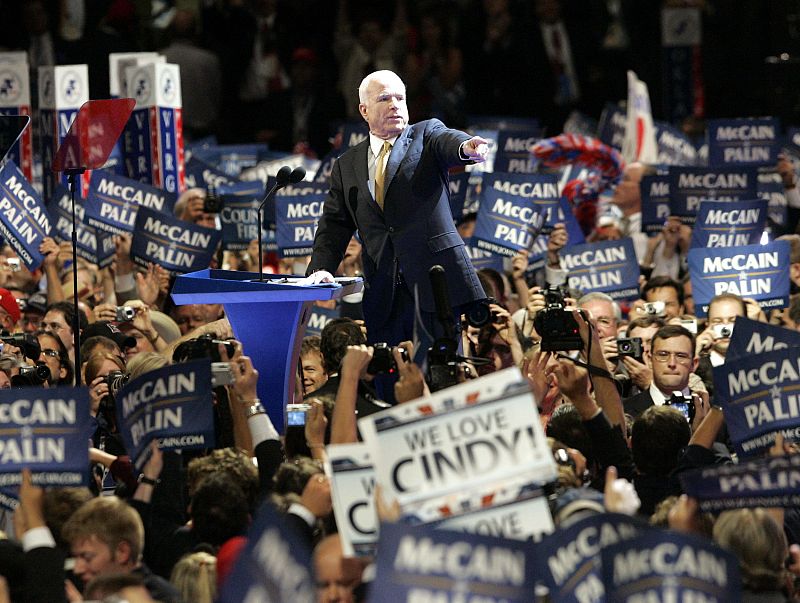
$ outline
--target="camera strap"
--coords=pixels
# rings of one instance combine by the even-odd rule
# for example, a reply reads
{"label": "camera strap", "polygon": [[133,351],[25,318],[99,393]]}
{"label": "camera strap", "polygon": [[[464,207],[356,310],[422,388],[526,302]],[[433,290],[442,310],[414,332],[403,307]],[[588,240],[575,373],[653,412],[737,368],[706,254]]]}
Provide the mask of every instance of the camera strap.
{"label": "camera strap", "polygon": [[608,370],[589,364],[577,358],[573,358],[567,355],[562,354],[557,356],[560,359],[564,359],[569,360],[576,365],[587,369],[590,375],[614,380],[613,377]]}

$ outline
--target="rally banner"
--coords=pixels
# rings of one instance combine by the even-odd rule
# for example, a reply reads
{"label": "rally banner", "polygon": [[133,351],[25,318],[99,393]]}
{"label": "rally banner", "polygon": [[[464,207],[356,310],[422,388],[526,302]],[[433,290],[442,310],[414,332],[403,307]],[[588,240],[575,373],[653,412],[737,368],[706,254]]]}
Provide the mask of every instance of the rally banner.
{"label": "rally banner", "polygon": [[626,111],[616,104],[610,103],[606,103],[600,118],[600,122],[598,128],[598,136],[602,142],[621,151],[623,146],[627,122],[627,116]]}
{"label": "rally banner", "polygon": [[698,164],[697,150],[689,138],[679,129],[667,123],[661,122],[655,122],[655,131],[657,150],[657,164],[662,165],[693,166]]}
{"label": "rally banner", "polygon": [[792,347],[800,347],[800,332],[763,322],[750,319],[746,317],[737,317],[726,355],[726,360],[752,355],[758,355],[765,352]]}
{"label": "rally banner", "polygon": [[788,205],[782,180],[779,174],[775,172],[767,172],[765,173],[759,172],[757,182],[757,196],[768,201],[768,217],[771,222],[781,227],[785,227],[788,219]]}
{"label": "rally banner", "polygon": [[32,472],[33,484],[40,486],[86,486],[88,479],[88,449],[87,442],[92,433],[88,388],[82,387],[31,388],[0,389],[0,486],[6,487],[21,484],[21,470],[28,467]]}
{"label": "rally banner", "polygon": [[459,533],[427,527],[411,527],[399,524],[381,524],[381,541],[376,562],[376,574],[369,598],[372,603],[461,601],[471,600],[483,603],[530,603],[535,592],[534,547],[528,543],[474,534]]}
{"label": "rally banner", "polygon": [[330,478],[334,514],[345,557],[362,556],[373,556],[378,538],[378,520],[375,504],[374,486],[375,482],[375,471],[370,459],[368,447],[364,443],[331,445],[327,446],[326,473]]}
{"label": "rally banner", "polygon": [[759,244],[767,219],[767,201],[762,199],[741,201],[711,201],[707,200],[702,202],[692,231],[691,248],[700,247],[736,247]]}
{"label": "rally banner", "polygon": [[763,309],[778,308],[788,306],[790,285],[789,270],[789,257],[790,247],[788,241],[774,241],[766,245],[754,245],[731,248],[700,248],[690,249],[688,253],[688,263],[697,316],[705,316],[711,299],[722,293],[731,293],[756,300]]}
{"label": "rally banner", "polygon": [[466,205],[467,197],[467,193],[469,186],[470,173],[466,172],[449,176],[448,186],[450,210],[454,220],[458,223],[467,211]]}
{"label": "rally banner", "polygon": [[540,423],[536,403],[527,384],[516,367],[438,392],[431,397],[408,403],[365,417],[359,421],[359,429],[370,450],[378,481],[386,498],[396,498],[403,509],[424,500],[458,491],[472,490],[511,477],[527,478],[530,482],[545,483],[556,478],[556,468]]}
{"label": "rally banner", "polygon": [[139,207],[147,207],[161,214],[172,214],[177,196],[157,187],[101,170],[97,170],[92,173],[85,205],[86,215],[89,225],[103,231],[115,234],[129,233],[133,231]]}
{"label": "rally banner", "polygon": [[197,187],[209,190],[215,190],[222,185],[236,184],[239,180],[203,161],[193,155],[185,164],[185,183],[187,188],[193,188]]}
{"label": "rally banner", "polygon": [[551,599],[563,603],[582,603],[586,601],[599,602],[605,600],[600,555],[605,548],[620,543],[625,543],[642,532],[655,529],[628,515],[609,513],[592,515],[578,521],[566,528],[561,528],[545,538],[536,545],[536,574],[549,590]]}
{"label": "rally banner", "polygon": [[572,246],[560,252],[563,268],[568,271],[567,283],[570,288],[578,289],[585,294],[591,292],[603,292],[615,299],[633,299],[639,296],[638,280],[640,271],[631,238],[625,238],[620,240],[608,241]]}
{"label": "rally banner", "polygon": [[212,165],[231,177],[237,177],[243,169],[255,166],[258,162],[268,154],[267,145],[258,143],[245,144],[205,145],[193,150],[193,156],[205,163]]}
{"label": "rally banner", "polygon": [[346,150],[345,146],[340,148],[331,150],[326,156],[322,158],[321,162],[314,175],[312,182],[318,184],[326,184],[330,182],[330,177],[335,163],[338,158]]}
{"label": "rally banner", "polygon": [[[557,211],[551,218],[554,224],[559,222],[564,224],[567,232],[567,242],[562,251],[573,246],[583,244],[585,240],[584,234],[573,213],[569,202],[565,197],[561,197]],[[535,271],[543,268],[545,264],[549,239],[549,235],[540,234],[534,241],[529,249],[528,266],[526,270],[526,274],[530,275]],[[546,223],[544,230],[548,228]]]}
{"label": "rally banner", "polygon": [[705,512],[718,512],[730,509],[762,507],[767,508],[785,507],[790,508],[800,505],[800,456],[790,455],[778,457],[768,457],[735,464],[720,465],[683,472],[679,475],[683,491],[688,495],[698,500],[701,510]]}
{"label": "rally banner", "polygon": [[552,175],[538,175],[522,176],[495,173],[484,175],[481,201],[473,237],[480,248],[505,256],[513,256],[519,251],[531,248],[534,240],[542,230],[548,217],[555,219],[560,201],[556,177]]}
{"label": "rally banner", "polygon": [[706,603],[726,603],[742,600],[738,560],[734,555],[705,538],[667,530],[650,530],[631,539],[604,547],[601,552],[603,582],[609,603],[637,603],[645,601],[702,601]]}
{"label": "rally banner", "polygon": [[663,226],[671,214],[669,186],[670,178],[666,175],[644,175],[641,181],[640,186],[642,201],[642,230],[648,234],[656,234],[662,231]]}
{"label": "rally banner", "polygon": [[648,88],[645,82],[639,80],[635,72],[628,70],[627,75],[628,85],[626,129],[622,147],[622,154],[626,163],[639,162],[654,165],[657,161],[657,150],[654,127],[650,104]]}
{"label": "rally banner", "polygon": [[777,162],[777,156],[781,140],[780,123],[776,117],[721,119],[709,120],[707,126],[707,140],[709,147],[709,166],[713,167],[737,165],[759,166],[764,165],[774,166]]}
{"label": "rally banner", "polygon": [[[76,197],[75,202],[75,208],[77,239],[77,255],[103,268],[109,266],[114,260],[116,250],[113,236],[104,231],[100,231],[86,224],[84,207],[82,201]],[[53,238],[62,241],[72,241],[72,202],[70,193],[62,185],[58,184],[55,189],[55,193],[47,207],[48,211],[54,220]]]}
{"label": "rally banner", "polygon": [[537,161],[530,152],[531,147],[540,139],[540,131],[500,131],[497,138],[497,151],[494,164],[494,173],[505,173],[530,174],[536,172]]}
{"label": "rally banner", "polygon": [[41,265],[43,257],[39,251],[39,247],[45,237],[50,236],[52,226],[50,217],[38,193],[27,180],[13,161],[7,160],[0,170],[0,234],[13,248],[28,270],[33,271]]}
{"label": "rally banner", "polygon": [[156,438],[162,450],[214,448],[214,422],[210,362],[206,359],[184,362],[148,372],[123,386],[117,394],[115,407],[120,431],[127,451],[138,469],[144,464],[149,443]]}
{"label": "rally banner", "polygon": [[669,171],[669,182],[671,202],[671,214],[681,217],[686,224],[693,224],[702,200],[733,201],[756,198],[757,176],[755,168],[701,168],[671,167]]}
{"label": "rally banner", "polygon": [[131,258],[139,264],[146,267],[149,262],[155,263],[172,272],[183,273],[208,268],[221,238],[221,231],[192,224],[142,206],[138,211],[131,248]]}
{"label": "rally banner", "polygon": [[227,250],[242,250],[247,249],[251,241],[258,239],[258,210],[261,200],[258,196],[252,195],[224,194],[219,196],[222,205],[219,215],[222,228],[222,240],[223,248]]}
{"label": "rally banner", "polygon": [[340,316],[340,308],[325,308],[321,306],[312,306],[306,326],[305,336],[314,335],[321,336],[321,332],[329,321]]}
{"label": "rally banner", "polygon": [[364,121],[360,120],[357,122],[349,122],[342,125],[340,129],[341,135],[341,146],[342,152],[359,144],[368,139],[369,131],[368,125]]}
{"label": "rally banner", "polygon": [[715,389],[715,402],[722,406],[731,439],[740,458],[762,455],[773,444],[777,433],[781,433],[788,442],[800,442],[800,405],[797,392],[800,388],[800,358],[795,347],[727,360],[725,364],[713,369],[713,377]]}
{"label": "rally banner", "polygon": [[18,488],[14,487],[10,487],[6,488],[0,488],[0,508],[12,512],[16,511],[20,504]]}
{"label": "rally banner", "polygon": [[269,503],[265,503],[260,508],[247,534],[247,544],[232,567],[231,574],[224,582],[219,599],[220,603],[241,603],[245,601],[272,603],[285,602],[316,603],[317,597],[311,563],[311,554],[308,543],[295,532],[280,513]]}
{"label": "rally banner", "polygon": [[315,235],[319,219],[322,215],[323,207],[326,197],[326,193],[287,195],[276,197],[275,202],[276,224],[276,236],[280,257],[302,256],[311,254]]}

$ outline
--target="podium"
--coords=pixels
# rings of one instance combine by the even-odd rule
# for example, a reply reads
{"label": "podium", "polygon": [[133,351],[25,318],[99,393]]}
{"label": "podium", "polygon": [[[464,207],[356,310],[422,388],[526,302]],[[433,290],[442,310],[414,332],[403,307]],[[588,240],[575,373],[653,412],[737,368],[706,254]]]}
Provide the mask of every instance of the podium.
{"label": "podium", "polygon": [[234,335],[243,345],[245,353],[250,356],[258,373],[258,396],[276,428],[283,433],[285,403],[293,397],[298,358],[305,329],[314,301],[336,299],[363,290],[363,280],[359,278],[338,279],[336,285],[326,284],[307,286],[292,284],[291,280],[300,278],[283,275],[263,275],[264,281],[259,281],[259,273],[206,269],[176,277],[171,295],[177,305],[198,304],[223,304],[226,315],[232,326]]}

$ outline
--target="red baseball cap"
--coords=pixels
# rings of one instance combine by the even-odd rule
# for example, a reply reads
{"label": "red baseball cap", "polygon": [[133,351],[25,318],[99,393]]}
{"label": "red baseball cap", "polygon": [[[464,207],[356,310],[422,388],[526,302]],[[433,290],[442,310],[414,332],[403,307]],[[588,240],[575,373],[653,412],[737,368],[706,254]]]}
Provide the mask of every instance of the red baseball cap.
{"label": "red baseball cap", "polygon": [[4,288],[0,288],[0,306],[4,310],[11,316],[15,323],[19,321],[21,314],[20,308],[18,302],[11,292]]}

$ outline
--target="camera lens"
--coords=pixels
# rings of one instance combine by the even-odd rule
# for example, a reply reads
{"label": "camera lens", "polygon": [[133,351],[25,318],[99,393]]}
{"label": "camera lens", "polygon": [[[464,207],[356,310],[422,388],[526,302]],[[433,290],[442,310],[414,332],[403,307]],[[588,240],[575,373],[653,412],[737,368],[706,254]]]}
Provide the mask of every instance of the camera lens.
{"label": "camera lens", "polygon": [[631,343],[629,342],[621,342],[618,344],[618,348],[619,352],[624,353],[628,353],[632,350]]}

